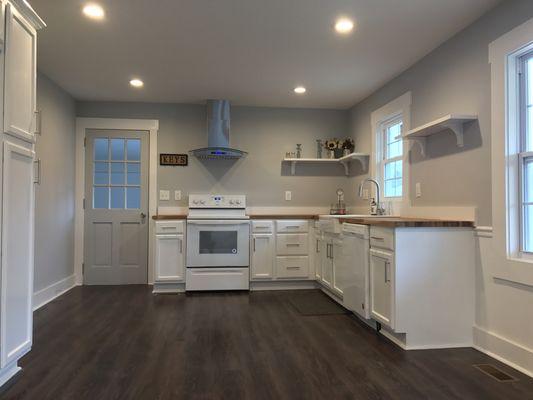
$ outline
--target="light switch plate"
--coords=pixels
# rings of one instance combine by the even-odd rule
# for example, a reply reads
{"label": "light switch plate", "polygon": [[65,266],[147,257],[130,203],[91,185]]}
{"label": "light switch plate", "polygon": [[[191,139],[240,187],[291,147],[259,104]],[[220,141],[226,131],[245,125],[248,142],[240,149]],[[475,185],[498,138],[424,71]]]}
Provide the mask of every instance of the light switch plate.
{"label": "light switch plate", "polygon": [[174,200],[177,201],[181,200],[182,196],[181,190],[175,190],[174,193]]}
{"label": "light switch plate", "polygon": [[292,199],[292,192],[290,191],[285,191],[285,200],[287,201],[291,201]]}
{"label": "light switch plate", "polygon": [[170,200],[170,191],[168,190],[160,190],[159,195],[159,200],[163,201],[167,201]]}
{"label": "light switch plate", "polygon": [[422,197],[421,183],[419,182],[417,182],[415,186],[416,198],[418,198]]}

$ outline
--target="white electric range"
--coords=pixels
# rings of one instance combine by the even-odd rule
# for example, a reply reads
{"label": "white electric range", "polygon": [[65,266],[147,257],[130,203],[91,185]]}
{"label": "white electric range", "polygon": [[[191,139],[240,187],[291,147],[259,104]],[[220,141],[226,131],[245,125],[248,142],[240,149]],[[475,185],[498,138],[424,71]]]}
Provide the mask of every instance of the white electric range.
{"label": "white electric range", "polygon": [[187,256],[186,291],[249,290],[249,268],[250,226],[249,219],[246,215],[246,197],[242,195],[206,195],[194,194],[189,196],[189,213],[187,219]]}

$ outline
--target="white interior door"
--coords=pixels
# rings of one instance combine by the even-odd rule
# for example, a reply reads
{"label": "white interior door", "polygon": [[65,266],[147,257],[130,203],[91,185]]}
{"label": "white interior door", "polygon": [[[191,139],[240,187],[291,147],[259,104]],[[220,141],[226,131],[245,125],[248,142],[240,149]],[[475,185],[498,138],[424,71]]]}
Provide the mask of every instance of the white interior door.
{"label": "white interior door", "polygon": [[147,284],[148,238],[148,157],[149,137],[148,132],[117,130],[87,130],[86,134],[85,223],[84,266],[84,283],[91,285]]}
{"label": "white interior door", "polygon": [[34,171],[34,152],[30,149],[8,142],[4,142],[3,157],[3,175],[2,180],[3,202],[2,246],[1,297],[0,301],[1,309],[1,342],[0,346],[1,354],[0,367],[4,367],[9,363],[19,358],[32,347],[32,298],[33,294],[34,242],[34,187],[33,183]]}

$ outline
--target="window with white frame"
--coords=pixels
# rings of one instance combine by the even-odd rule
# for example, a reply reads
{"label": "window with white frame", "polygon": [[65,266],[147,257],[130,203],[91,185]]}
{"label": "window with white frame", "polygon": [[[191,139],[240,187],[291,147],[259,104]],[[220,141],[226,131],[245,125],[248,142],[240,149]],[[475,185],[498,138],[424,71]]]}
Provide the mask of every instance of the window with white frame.
{"label": "window with white frame", "polygon": [[383,194],[384,198],[389,200],[398,199],[403,196],[403,141],[401,136],[402,132],[403,120],[401,114],[382,123],[379,128],[377,134],[377,156],[379,172],[379,176],[383,189]]}
{"label": "window with white frame", "polygon": [[520,243],[521,251],[527,253],[533,253],[533,52],[529,52],[520,58],[518,65],[520,78],[519,82],[520,88],[519,92],[520,96],[520,110],[519,114],[520,120],[520,150],[518,160],[519,160],[520,192]]}

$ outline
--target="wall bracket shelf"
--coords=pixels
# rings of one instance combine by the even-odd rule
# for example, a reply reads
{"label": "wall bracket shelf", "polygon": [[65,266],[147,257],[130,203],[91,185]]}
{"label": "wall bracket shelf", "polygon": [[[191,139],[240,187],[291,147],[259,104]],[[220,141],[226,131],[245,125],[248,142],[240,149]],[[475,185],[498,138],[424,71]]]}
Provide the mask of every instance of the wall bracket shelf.
{"label": "wall bracket shelf", "polygon": [[401,138],[413,141],[419,145],[421,150],[421,154],[425,157],[426,137],[448,130],[450,130],[455,134],[457,146],[462,148],[464,145],[464,124],[470,122],[477,120],[477,116],[473,115],[450,114],[443,117],[416,128],[409,131],[403,134]]}
{"label": "wall bracket shelf", "polygon": [[295,175],[296,171],[296,164],[341,164],[344,168],[345,175],[348,176],[349,174],[349,166],[352,161],[356,161],[360,163],[362,168],[366,171],[368,168],[369,155],[361,153],[353,153],[338,159],[332,159],[324,158],[320,159],[308,158],[286,158],[281,161],[285,163],[290,163],[291,167],[291,175]]}

